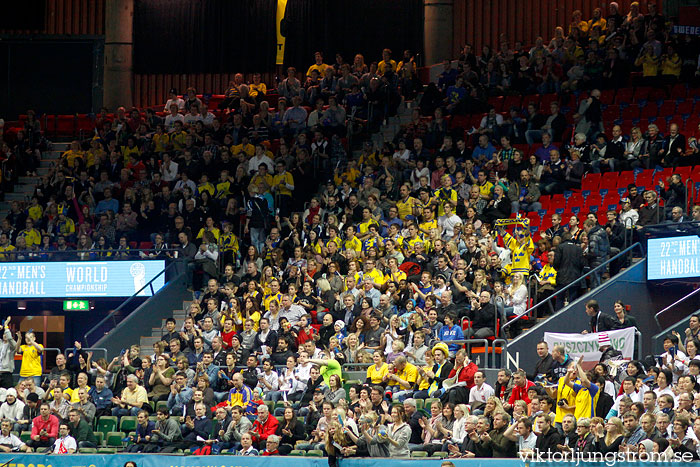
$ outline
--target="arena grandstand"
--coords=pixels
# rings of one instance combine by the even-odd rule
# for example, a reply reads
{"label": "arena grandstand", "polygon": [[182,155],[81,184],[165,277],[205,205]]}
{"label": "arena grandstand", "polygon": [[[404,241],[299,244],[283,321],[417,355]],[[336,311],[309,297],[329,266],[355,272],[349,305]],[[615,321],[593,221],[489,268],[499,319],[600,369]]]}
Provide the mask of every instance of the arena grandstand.
{"label": "arena grandstand", "polygon": [[[428,55],[435,47],[426,2],[425,43],[408,38],[400,53],[373,41],[371,55],[357,53],[351,62],[325,46],[298,62],[303,42],[282,26],[297,2],[276,13],[289,50],[263,64],[266,54],[212,79],[161,76],[156,83],[133,75],[126,82],[113,61],[124,21],[134,21],[134,61],[148,67],[139,50],[151,1],[126,1],[134,18],[126,20],[118,1],[69,2],[81,36],[105,34],[104,107],[62,106],[59,99],[19,112],[15,100],[0,117],[0,328],[0,462],[10,462],[52,465],[198,465],[228,456],[285,457],[284,463],[350,467],[392,457],[457,467],[472,458],[594,460],[611,454],[618,461],[700,461],[700,145],[700,40],[685,18],[651,2],[587,2],[538,38],[492,30],[448,57]],[[54,2],[40,2],[51,33],[60,34]],[[104,26],[82,30],[87,17]],[[2,23],[6,31],[31,28]]]}

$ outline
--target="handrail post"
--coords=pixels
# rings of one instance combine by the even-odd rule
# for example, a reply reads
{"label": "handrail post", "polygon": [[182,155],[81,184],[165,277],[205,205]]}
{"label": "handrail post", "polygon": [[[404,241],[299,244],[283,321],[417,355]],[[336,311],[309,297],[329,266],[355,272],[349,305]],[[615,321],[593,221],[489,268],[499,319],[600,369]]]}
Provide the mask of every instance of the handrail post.
{"label": "handrail post", "polygon": [[612,258],[609,258],[604,262],[566,286],[560,289],[546,299],[539,303],[535,304],[523,314],[514,318],[510,321],[506,323],[501,327],[501,331],[505,333],[505,328],[509,327],[510,325],[524,316],[532,312],[541,305],[552,300],[557,295],[570,289],[584,280],[600,269],[604,268],[613,261],[631,252],[634,249],[638,247],[643,257],[644,251],[641,243],[638,242],[620,252]]}

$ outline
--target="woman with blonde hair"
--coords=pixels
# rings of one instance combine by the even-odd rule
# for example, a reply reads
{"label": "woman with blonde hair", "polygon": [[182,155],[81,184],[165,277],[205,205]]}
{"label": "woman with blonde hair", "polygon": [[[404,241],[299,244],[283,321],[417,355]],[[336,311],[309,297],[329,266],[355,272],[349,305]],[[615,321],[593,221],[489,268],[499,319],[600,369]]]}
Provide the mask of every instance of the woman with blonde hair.
{"label": "woman with blonde hair", "polygon": [[601,425],[597,425],[594,433],[593,433],[596,438],[594,450],[605,454],[609,452],[618,452],[624,439],[624,432],[622,420],[617,417],[612,417],[605,422],[605,426]]}
{"label": "woman with blonde hair", "polygon": [[[528,293],[524,277],[522,273],[516,273],[512,275],[511,284],[506,290],[506,294],[508,298],[505,310],[506,316],[508,320],[524,315],[527,311]],[[523,320],[518,320],[509,328],[513,338],[519,333],[523,325]]]}
{"label": "woman with blonde hair", "polygon": [[507,413],[503,407],[501,400],[497,396],[492,396],[487,399],[484,407],[484,411],[483,415],[489,419],[490,425],[492,425],[494,416],[497,414]]}

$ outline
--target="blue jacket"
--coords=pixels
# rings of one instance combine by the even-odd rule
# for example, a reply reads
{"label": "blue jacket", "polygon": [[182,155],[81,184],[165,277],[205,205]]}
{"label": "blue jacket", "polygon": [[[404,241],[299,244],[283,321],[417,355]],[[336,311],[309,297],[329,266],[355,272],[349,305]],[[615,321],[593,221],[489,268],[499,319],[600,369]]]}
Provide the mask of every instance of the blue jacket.
{"label": "blue jacket", "polygon": [[[446,343],[453,340],[460,340],[464,339],[464,335],[462,330],[459,325],[455,325],[451,328],[446,325],[442,325],[444,326],[439,330],[438,336],[439,340]],[[448,344],[449,352],[456,352],[459,348],[459,344]]]}

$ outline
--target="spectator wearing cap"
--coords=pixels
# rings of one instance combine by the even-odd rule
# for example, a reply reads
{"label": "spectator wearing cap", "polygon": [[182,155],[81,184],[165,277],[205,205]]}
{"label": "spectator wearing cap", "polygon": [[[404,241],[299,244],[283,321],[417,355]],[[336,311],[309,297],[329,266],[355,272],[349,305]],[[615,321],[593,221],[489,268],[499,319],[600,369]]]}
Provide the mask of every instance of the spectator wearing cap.
{"label": "spectator wearing cap", "polygon": [[600,363],[602,363],[608,360],[615,359],[622,356],[621,352],[613,347],[609,334],[605,332],[599,334],[598,339],[598,343],[599,351],[601,352]]}
{"label": "spectator wearing cap", "polygon": [[163,109],[164,113],[170,111],[172,105],[176,105],[178,110],[181,111],[185,109],[185,102],[182,98],[178,97],[177,88],[171,88],[169,92],[169,97]]}
{"label": "spectator wearing cap", "polygon": [[25,404],[21,416],[15,425],[15,431],[27,431],[31,429],[31,424],[33,419],[39,416],[39,396],[34,393],[30,393],[25,398]]}

